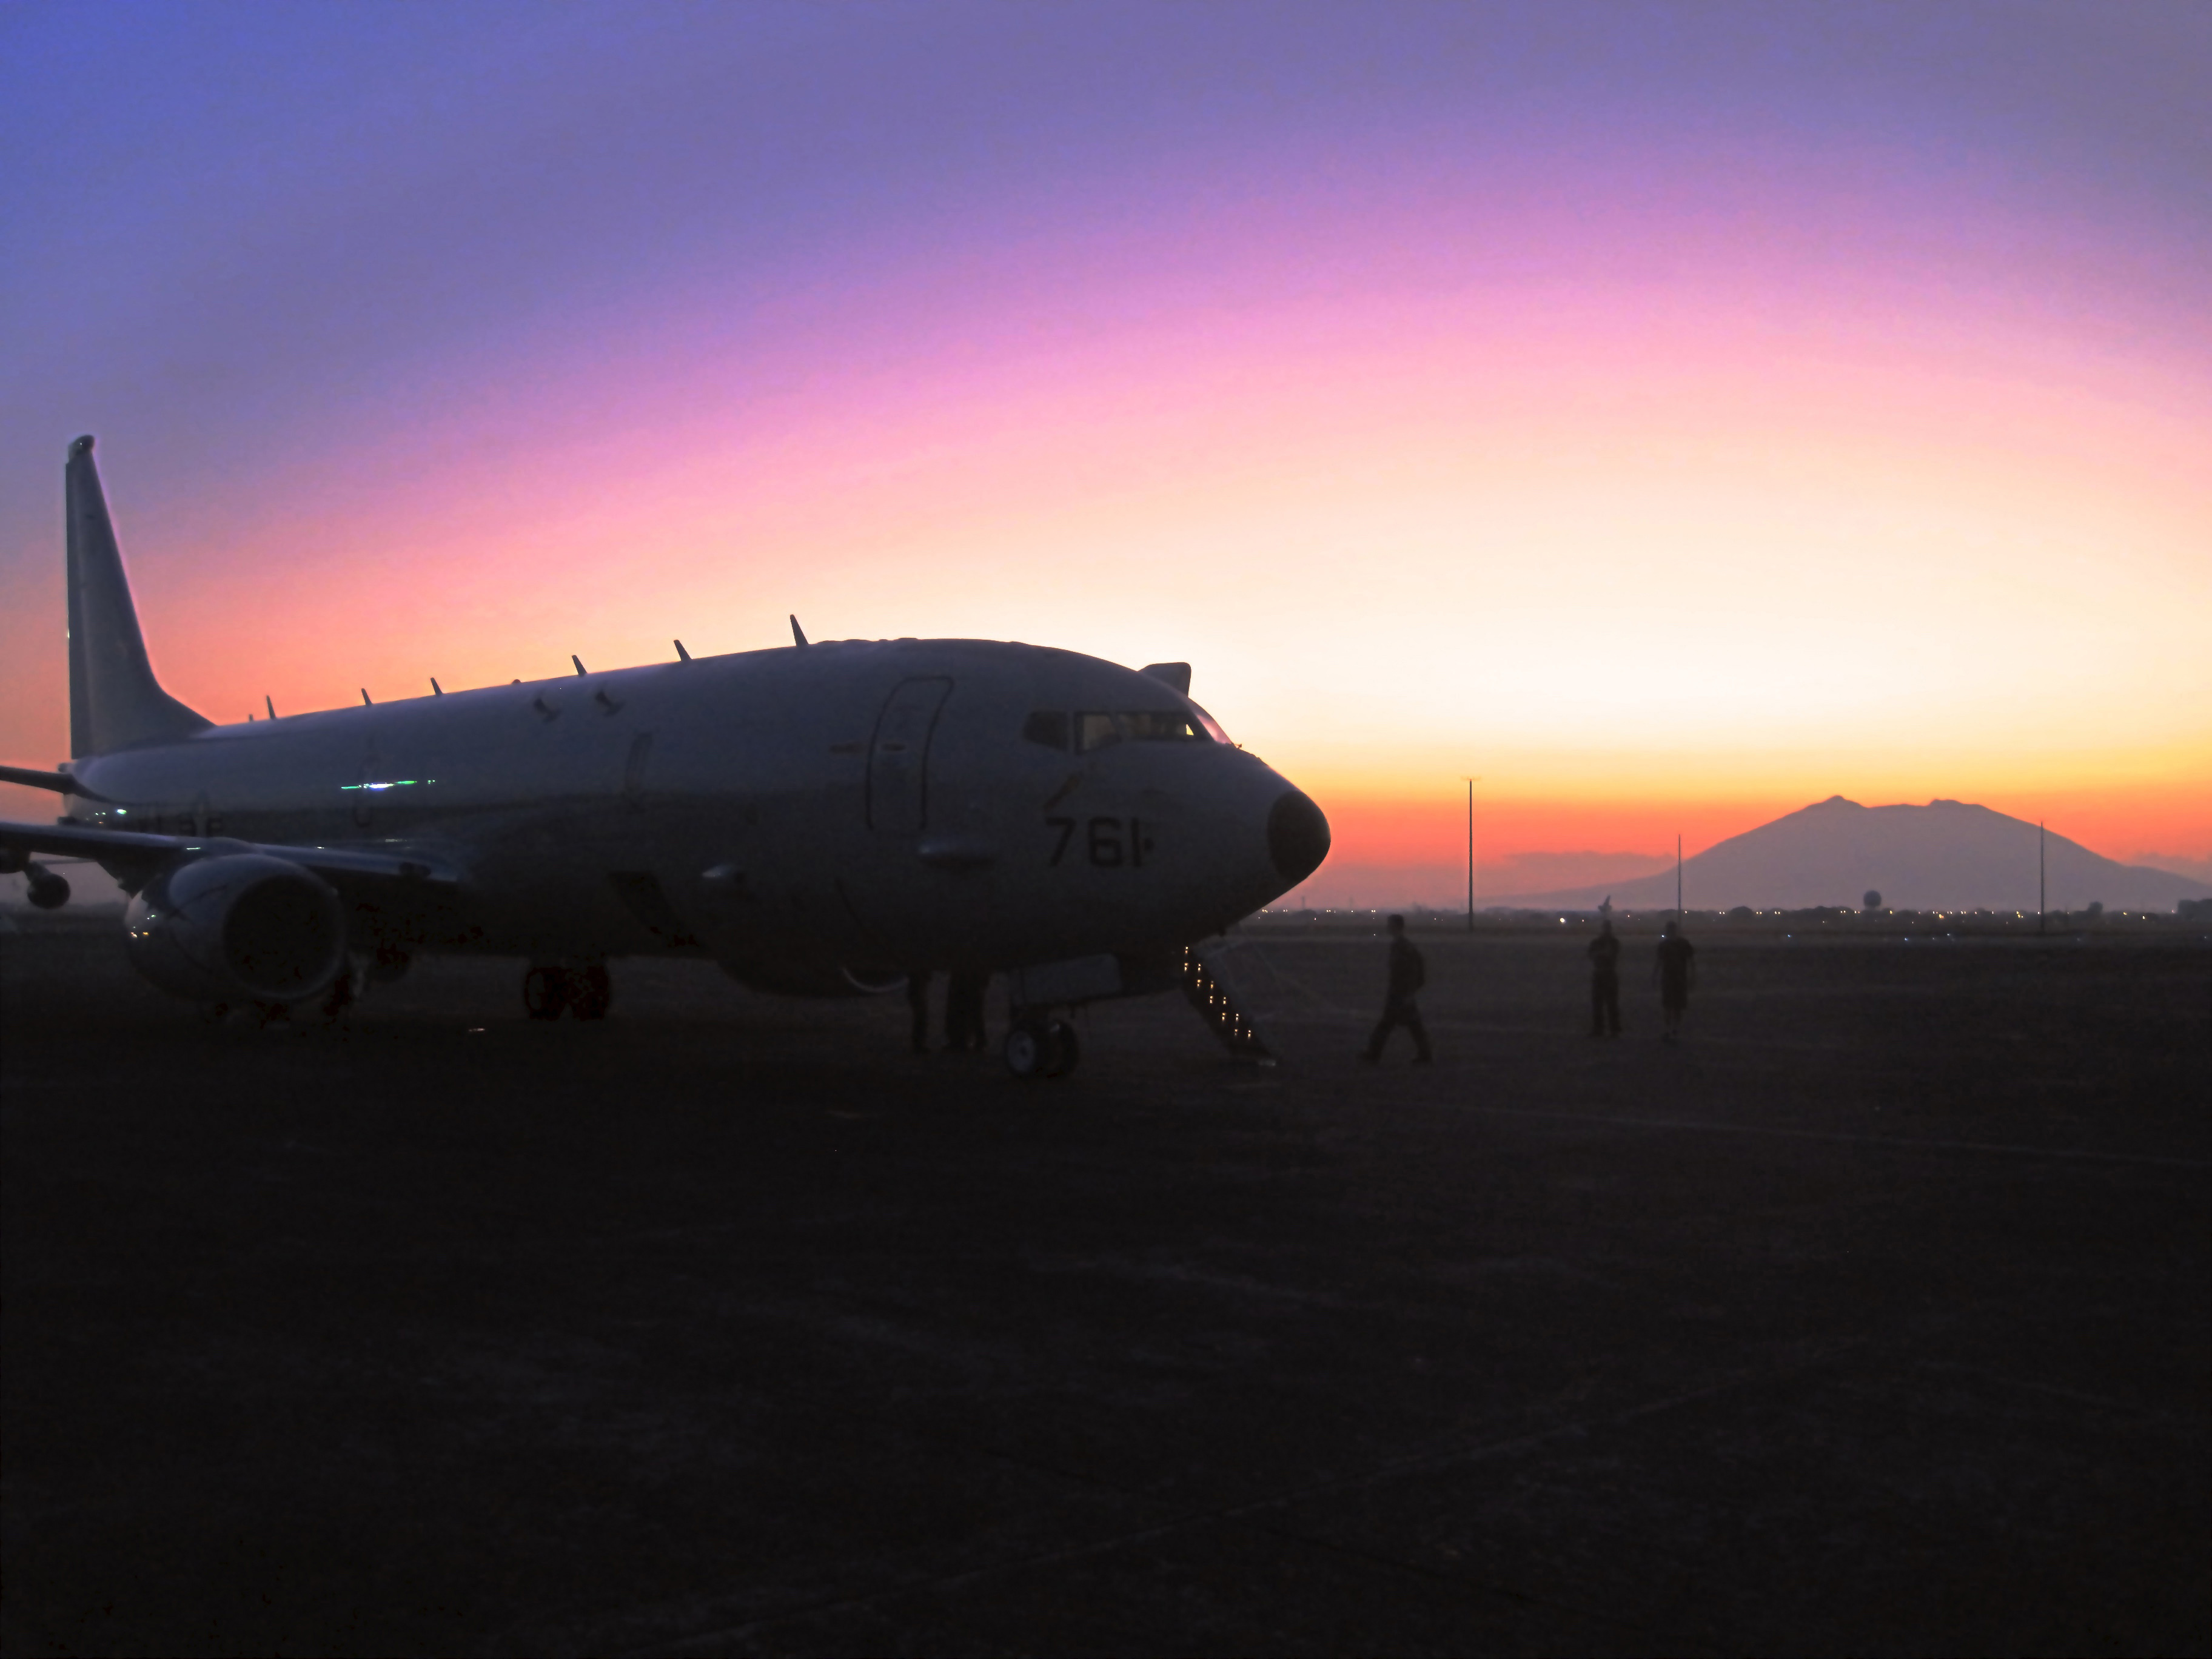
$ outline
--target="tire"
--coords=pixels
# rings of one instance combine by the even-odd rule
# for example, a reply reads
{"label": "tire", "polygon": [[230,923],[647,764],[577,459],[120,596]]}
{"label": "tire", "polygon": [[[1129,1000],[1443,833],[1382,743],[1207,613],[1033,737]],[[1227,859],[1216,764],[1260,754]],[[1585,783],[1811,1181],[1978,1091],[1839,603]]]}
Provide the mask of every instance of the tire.
{"label": "tire", "polygon": [[608,969],[603,965],[594,964],[570,976],[570,1009],[579,1021],[595,1021],[605,1018],[611,1003],[611,988]]}
{"label": "tire", "polygon": [[526,975],[523,989],[524,1001],[530,1018],[534,1020],[557,1020],[571,1001],[574,993],[568,971],[557,967],[538,966],[531,968]]}
{"label": "tire", "polygon": [[1001,1053],[1010,1072],[1018,1078],[1033,1079],[1046,1075],[1052,1047],[1047,1028],[1036,1023],[1017,1024],[1007,1034]]}
{"label": "tire", "polygon": [[1075,1028],[1068,1021],[1054,1020],[1048,1026],[1047,1033],[1048,1060],[1044,1075],[1055,1078],[1064,1076],[1074,1070],[1079,1059],[1080,1045]]}

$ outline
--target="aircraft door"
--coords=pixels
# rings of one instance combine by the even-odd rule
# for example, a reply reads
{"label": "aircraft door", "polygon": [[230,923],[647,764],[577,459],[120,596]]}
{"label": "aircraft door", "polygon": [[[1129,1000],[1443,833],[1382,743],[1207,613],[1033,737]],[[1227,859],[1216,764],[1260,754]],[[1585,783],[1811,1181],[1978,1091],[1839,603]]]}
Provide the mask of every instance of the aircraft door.
{"label": "aircraft door", "polygon": [[866,800],[868,824],[879,834],[916,836],[924,829],[927,810],[927,750],[941,708],[953,686],[951,678],[926,678],[906,680],[893,689],[879,716],[870,752]]}

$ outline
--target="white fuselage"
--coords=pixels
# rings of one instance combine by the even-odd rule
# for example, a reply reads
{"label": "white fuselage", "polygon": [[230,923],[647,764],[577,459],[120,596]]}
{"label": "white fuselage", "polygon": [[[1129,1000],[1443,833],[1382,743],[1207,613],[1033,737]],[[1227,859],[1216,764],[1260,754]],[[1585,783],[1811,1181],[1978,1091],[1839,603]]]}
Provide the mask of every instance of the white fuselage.
{"label": "white fuselage", "polygon": [[1279,807],[1288,796],[1318,824],[1320,814],[1258,759],[1223,741],[1133,735],[1085,749],[1024,735],[1034,714],[1153,715],[1117,729],[1138,733],[1195,710],[1164,682],[1076,653],[1004,642],[836,641],[543,681],[228,726],[76,762],[69,815],[79,823],[210,839],[419,850],[459,872],[459,883],[414,905],[382,897],[354,907],[355,949],[476,950],[556,959],[704,953],[762,982],[840,969],[1011,968],[1102,953],[1158,953],[1219,930],[1303,878],[1310,832],[1286,854]]}

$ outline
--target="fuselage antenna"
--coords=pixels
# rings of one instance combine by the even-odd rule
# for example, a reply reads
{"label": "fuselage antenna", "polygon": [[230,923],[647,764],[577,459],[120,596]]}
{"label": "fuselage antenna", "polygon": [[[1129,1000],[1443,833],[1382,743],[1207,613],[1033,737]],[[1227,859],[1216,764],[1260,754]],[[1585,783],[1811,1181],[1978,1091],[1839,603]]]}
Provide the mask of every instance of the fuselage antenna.
{"label": "fuselage antenna", "polygon": [[789,618],[795,646],[804,647],[810,643],[804,633],[794,613]]}
{"label": "fuselage antenna", "polygon": [[362,700],[364,706],[373,706],[371,698],[364,687],[361,691]]}
{"label": "fuselage antenna", "polygon": [[585,676],[587,672],[579,656],[572,653],[572,661],[577,676],[581,677]]}
{"label": "fuselage antenna", "polygon": [[679,638],[672,641],[680,661],[687,664],[691,661],[690,656]]}
{"label": "fuselage antenna", "polygon": [[442,690],[435,677],[430,677],[430,683],[433,688],[434,696],[442,696]]}

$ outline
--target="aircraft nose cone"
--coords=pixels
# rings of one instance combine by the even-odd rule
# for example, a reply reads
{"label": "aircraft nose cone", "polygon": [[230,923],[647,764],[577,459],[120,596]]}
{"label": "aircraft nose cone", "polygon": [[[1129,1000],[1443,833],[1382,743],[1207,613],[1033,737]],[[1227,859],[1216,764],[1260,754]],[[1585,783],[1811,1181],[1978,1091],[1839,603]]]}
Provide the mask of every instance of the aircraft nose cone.
{"label": "aircraft nose cone", "polygon": [[1320,866],[1330,848],[1331,840],[1328,824],[1320,808],[1304,793],[1292,788],[1276,799],[1269,813],[1267,836],[1271,858],[1285,883],[1295,886]]}

